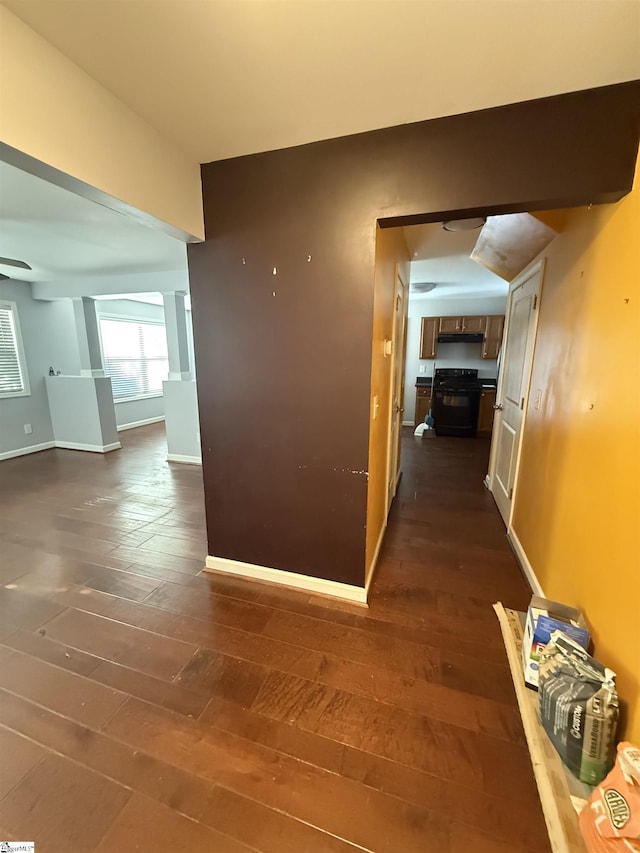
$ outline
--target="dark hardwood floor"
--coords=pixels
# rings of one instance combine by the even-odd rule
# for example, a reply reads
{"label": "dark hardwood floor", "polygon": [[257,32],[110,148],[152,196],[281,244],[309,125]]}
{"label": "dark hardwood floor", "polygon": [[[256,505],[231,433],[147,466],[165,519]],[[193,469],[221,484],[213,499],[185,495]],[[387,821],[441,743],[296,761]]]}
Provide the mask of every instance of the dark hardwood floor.
{"label": "dark hardwood floor", "polygon": [[38,853],[105,853],[112,850],[259,851],[263,853],[431,852],[541,853],[550,849],[492,601],[524,609],[530,596],[507,544],[503,524],[483,484],[489,444],[481,440],[403,438],[403,473],[368,608],[252,582],[200,574],[206,550],[200,468],[166,464],[163,427],[156,425],[121,433],[123,449],[105,456],[55,449],[0,464],[0,839],[35,840]]}

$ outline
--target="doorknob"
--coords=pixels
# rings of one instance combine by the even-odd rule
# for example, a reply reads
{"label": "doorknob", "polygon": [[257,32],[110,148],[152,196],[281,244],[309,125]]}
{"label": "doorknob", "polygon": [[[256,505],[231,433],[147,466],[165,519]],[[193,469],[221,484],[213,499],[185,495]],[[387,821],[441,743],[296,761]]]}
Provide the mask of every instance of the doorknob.
{"label": "doorknob", "polygon": [[496,410],[502,411],[503,409],[504,408],[502,403],[498,403],[493,405],[493,409]]}

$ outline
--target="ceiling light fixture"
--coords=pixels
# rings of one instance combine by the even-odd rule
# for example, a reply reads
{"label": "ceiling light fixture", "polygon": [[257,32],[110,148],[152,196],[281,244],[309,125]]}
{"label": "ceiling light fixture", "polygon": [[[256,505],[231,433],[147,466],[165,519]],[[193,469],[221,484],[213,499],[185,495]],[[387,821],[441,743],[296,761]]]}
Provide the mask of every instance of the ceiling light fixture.
{"label": "ceiling light fixture", "polygon": [[410,290],[415,293],[426,293],[431,291],[437,287],[437,283],[431,282],[419,282],[410,284]]}
{"label": "ceiling light fixture", "polygon": [[443,230],[451,232],[470,231],[480,228],[486,223],[486,217],[479,217],[475,218],[451,220],[442,222],[442,226]]}

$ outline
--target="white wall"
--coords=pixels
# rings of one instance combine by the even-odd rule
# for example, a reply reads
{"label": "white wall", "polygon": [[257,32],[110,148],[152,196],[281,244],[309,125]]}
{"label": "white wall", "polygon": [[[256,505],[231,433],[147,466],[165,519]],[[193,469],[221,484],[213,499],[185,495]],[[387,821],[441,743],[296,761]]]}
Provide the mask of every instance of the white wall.
{"label": "white wall", "polygon": [[[457,367],[477,369],[480,377],[496,378],[496,360],[481,359],[481,344],[459,343],[437,345],[437,359],[420,360],[421,317],[432,316],[497,315],[504,314],[506,306],[506,296],[473,299],[459,298],[439,298],[428,294],[422,297],[411,297],[409,303],[407,335],[407,354],[405,372],[404,422],[413,424],[415,412],[415,385],[417,376],[432,376],[434,367]],[[425,367],[425,374],[419,373],[421,364]]]}
{"label": "white wall", "polygon": [[[164,400],[161,394],[143,399],[115,403],[116,422],[119,429],[129,425],[164,417]],[[98,300],[96,304],[98,316],[107,315],[133,318],[158,322],[164,322],[164,309],[162,305],[158,305],[125,299],[126,300]]]}
{"label": "white wall", "polygon": [[152,396],[140,399],[114,403],[116,421],[118,429],[124,429],[142,425],[142,422],[150,422],[164,418],[164,398],[162,394]]}
{"label": "white wall", "polygon": [[[31,299],[31,288],[29,284],[2,280],[0,284],[0,299],[16,303],[31,390],[30,396],[0,399],[0,455],[54,441],[45,383],[50,365],[66,374],[78,374],[80,367],[72,304],[70,300],[58,302],[42,302]],[[29,436],[24,431],[24,424],[31,424],[32,432]]]}

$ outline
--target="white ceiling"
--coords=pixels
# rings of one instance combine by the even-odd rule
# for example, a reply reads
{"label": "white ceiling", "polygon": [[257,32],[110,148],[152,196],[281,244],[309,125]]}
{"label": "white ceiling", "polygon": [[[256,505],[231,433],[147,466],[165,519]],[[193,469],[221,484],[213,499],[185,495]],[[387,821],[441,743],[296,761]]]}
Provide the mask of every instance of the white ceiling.
{"label": "white ceiling", "polygon": [[[556,0],[547,3],[530,0],[125,0],[0,0],[24,21],[197,161],[202,162],[595,86],[640,78],[640,2],[636,0]],[[14,278],[46,283],[76,280],[74,293],[93,277],[128,276],[129,290],[157,289],[158,281],[138,287],[137,274],[179,271],[186,280],[186,251],[182,242],[0,162],[0,255],[27,261],[33,272],[0,265],[0,271]],[[404,229],[414,258],[411,280],[438,282],[433,296],[505,293],[505,283],[468,259],[477,234],[445,234],[437,224]],[[122,286],[112,281],[109,287],[86,292],[120,292]]]}
{"label": "white ceiling", "polygon": [[640,3],[636,0],[334,0],[80,0],[2,0],[10,10],[199,163],[229,157],[628,80],[640,77]]}
{"label": "white ceiling", "polygon": [[427,293],[410,292],[410,301],[437,298],[460,298],[506,296],[508,289],[508,283],[469,257],[477,241],[480,230],[453,232],[445,231],[439,223],[410,226],[403,228],[411,257],[410,285],[429,282],[437,286]]}
{"label": "white ceiling", "polygon": [[182,271],[186,269],[186,244],[163,233],[151,229],[122,214],[81,197],[0,161],[0,256],[24,261],[32,267],[31,271],[0,264],[0,272],[14,279],[37,282],[66,280],[81,277],[132,274],[141,272]]}

